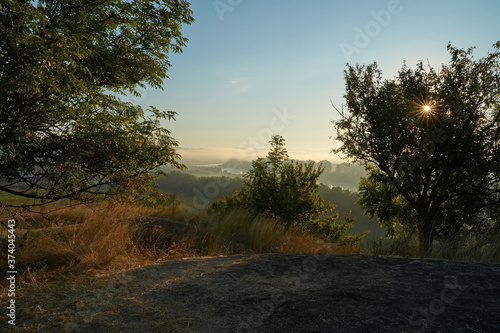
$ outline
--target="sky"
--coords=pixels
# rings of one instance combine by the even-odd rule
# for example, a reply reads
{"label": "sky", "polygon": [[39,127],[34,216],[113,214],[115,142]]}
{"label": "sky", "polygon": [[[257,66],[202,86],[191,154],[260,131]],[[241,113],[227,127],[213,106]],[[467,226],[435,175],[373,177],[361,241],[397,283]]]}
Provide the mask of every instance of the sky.
{"label": "sky", "polygon": [[494,0],[338,0],[191,0],[191,6],[195,22],[182,28],[182,34],[190,40],[182,54],[170,54],[171,68],[161,90],[141,89],[141,97],[128,96],[124,98],[146,107],[152,105],[161,110],[172,110],[178,112],[176,121],[165,122],[164,126],[179,143],[178,151],[186,163],[201,164],[220,163],[230,158],[252,160],[266,155],[272,135],[281,135],[285,140],[290,158],[304,160],[327,160],[335,164],[343,161],[330,150],[340,147],[333,122],[340,119],[332,104],[338,108],[344,103],[345,84],[344,73],[347,64],[371,64],[376,60],[386,79],[392,79],[405,62],[413,69],[420,59],[436,68],[448,63],[450,58],[446,48],[448,43],[460,48],[476,47],[475,57],[484,57],[500,39],[500,1]]}

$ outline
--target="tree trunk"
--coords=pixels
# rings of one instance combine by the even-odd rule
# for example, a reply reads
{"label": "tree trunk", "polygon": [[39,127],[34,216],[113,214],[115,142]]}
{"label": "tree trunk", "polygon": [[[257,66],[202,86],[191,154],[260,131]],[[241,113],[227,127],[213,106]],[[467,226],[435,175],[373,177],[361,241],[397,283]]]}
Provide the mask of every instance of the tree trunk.
{"label": "tree trunk", "polygon": [[432,253],[433,239],[433,225],[432,218],[426,215],[421,218],[421,226],[419,232],[419,251],[421,257],[431,257]]}

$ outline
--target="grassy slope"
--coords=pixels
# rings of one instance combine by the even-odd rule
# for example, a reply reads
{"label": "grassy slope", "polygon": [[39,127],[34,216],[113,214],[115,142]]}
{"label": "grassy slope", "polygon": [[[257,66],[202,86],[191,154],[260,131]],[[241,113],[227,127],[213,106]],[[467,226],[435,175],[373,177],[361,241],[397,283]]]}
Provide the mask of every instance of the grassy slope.
{"label": "grassy slope", "polygon": [[[309,235],[301,234],[293,230],[285,231],[275,220],[242,211],[235,211],[223,216],[208,216],[203,212],[191,212],[188,205],[178,202],[170,206],[154,208],[136,205],[113,205],[102,203],[89,207],[82,206],[67,208],[43,215],[29,214],[24,218],[17,218],[18,236],[22,234],[19,229],[32,229],[17,240],[16,260],[21,286],[35,284],[39,281],[59,276],[65,276],[97,267],[113,270],[141,266],[148,263],[186,257],[265,253],[313,252],[330,253],[364,253],[416,256],[417,252],[414,241],[409,239],[386,240],[374,242],[366,242],[362,248],[347,248],[324,242]],[[483,237],[473,236],[459,238],[435,244],[433,257],[463,261],[500,262],[500,235],[487,234]],[[191,227],[195,231],[180,235],[166,236],[161,227],[152,227],[149,233],[140,233],[133,227],[138,219],[145,216],[152,216],[175,219]],[[0,230],[4,237],[0,238],[2,249],[6,249],[5,230]],[[5,271],[6,257],[2,253],[2,271]],[[4,287],[6,279],[2,279]]]}

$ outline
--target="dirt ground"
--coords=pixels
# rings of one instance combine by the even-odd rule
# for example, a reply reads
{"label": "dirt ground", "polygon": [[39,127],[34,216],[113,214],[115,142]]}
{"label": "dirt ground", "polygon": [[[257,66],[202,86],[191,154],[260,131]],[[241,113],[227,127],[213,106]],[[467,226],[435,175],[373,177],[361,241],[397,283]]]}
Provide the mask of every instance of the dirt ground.
{"label": "dirt ground", "polygon": [[500,332],[500,264],[458,263],[440,260],[430,260],[364,255],[270,254],[258,255],[188,259],[160,263],[109,275],[98,271],[89,271],[85,278],[49,282],[40,290],[16,298],[16,327],[10,327],[4,315],[0,327],[1,332],[7,327],[9,332],[364,332]]}

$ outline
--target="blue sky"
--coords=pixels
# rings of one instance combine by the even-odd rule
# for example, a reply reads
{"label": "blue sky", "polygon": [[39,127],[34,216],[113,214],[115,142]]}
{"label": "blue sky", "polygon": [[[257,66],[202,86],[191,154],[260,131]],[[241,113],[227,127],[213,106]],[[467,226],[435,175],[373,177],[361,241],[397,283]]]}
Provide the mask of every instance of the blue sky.
{"label": "blue sky", "polygon": [[141,98],[128,97],[129,101],[146,106],[153,105],[159,109],[178,111],[176,122],[165,122],[165,126],[179,142],[184,162],[209,163],[223,162],[229,158],[252,159],[265,156],[271,134],[279,134],[285,137],[290,158],[339,161],[338,157],[329,152],[340,144],[329,137],[337,134],[331,121],[339,118],[330,102],[330,98],[337,107],[343,103],[344,83],[343,71],[347,62],[367,64],[377,61],[386,78],[393,78],[405,60],[411,68],[420,60],[428,61],[435,69],[450,60],[445,46],[451,41],[454,46],[465,48],[476,45],[475,55],[482,58],[500,38],[500,1],[428,0],[358,0],[354,1],[300,0],[191,0],[196,22],[183,28],[183,33],[190,41],[182,54],[170,56],[172,66],[168,74],[171,79],[164,81],[164,90],[143,89]]}

